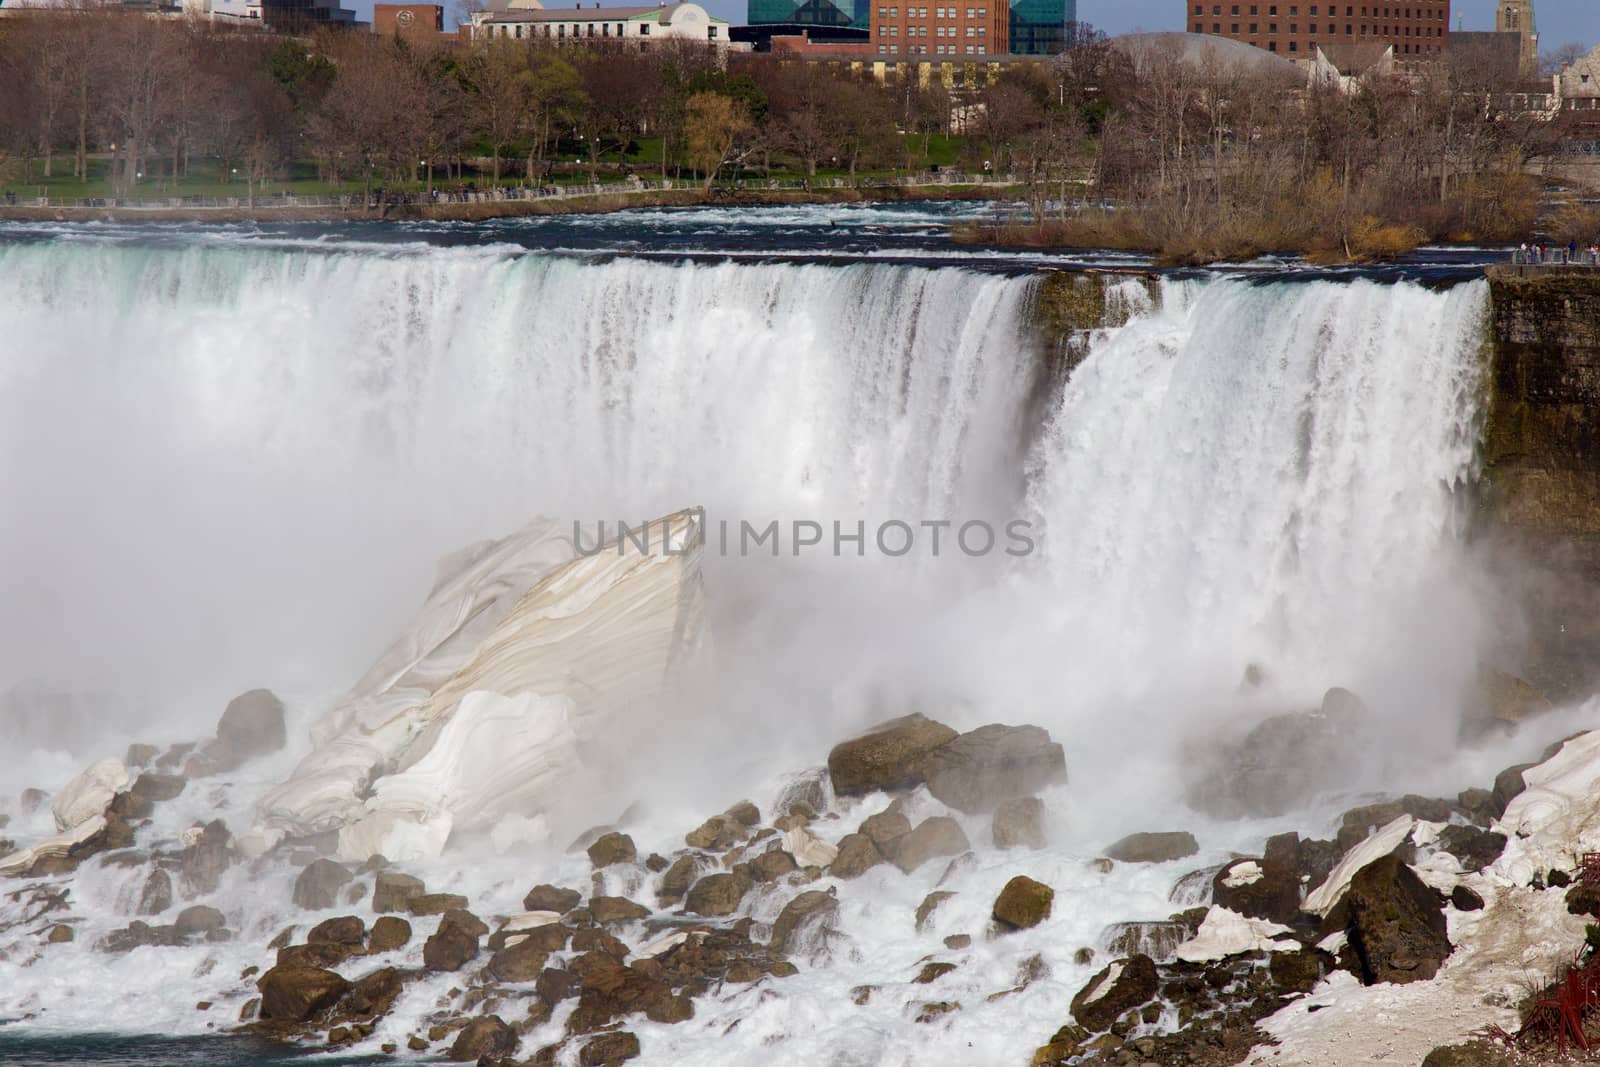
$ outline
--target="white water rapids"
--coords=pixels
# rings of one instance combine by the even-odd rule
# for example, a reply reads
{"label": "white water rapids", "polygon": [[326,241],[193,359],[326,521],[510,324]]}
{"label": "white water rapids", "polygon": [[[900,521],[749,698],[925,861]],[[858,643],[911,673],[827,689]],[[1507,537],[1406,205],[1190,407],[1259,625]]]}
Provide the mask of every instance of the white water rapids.
{"label": "white water rapids", "polygon": [[[947,1030],[914,1023],[900,989],[844,1014],[853,986],[906,981],[944,934],[980,933],[988,905],[1019,861],[985,848],[930,934],[913,936],[911,913],[943,869],[875,870],[840,891],[849,946],[830,965],[702,1007],[690,1024],[634,1026],[652,1063],[1025,1063],[1091,971],[1071,961],[1111,921],[1166,916],[1173,870],[1122,867],[1108,878],[1082,862],[1125,831],[1195,828],[1209,858],[1258,842],[1262,826],[1217,826],[1180,807],[1172,768],[1189,737],[1266,710],[1307,705],[1333,683],[1355,688],[1407,744],[1456,713],[1460,690],[1489,637],[1460,526],[1481,420],[1483,283],[1436,291],[1407,283],[1202,280],[1113,283],[1130,321],[1099,333],[1064,385],[1043,371],[1029,321],[1039,280],[950,268],[668,262],[519,255],[496,249],[261,250],[217,244],[51,242],[0,246],[0,684],[96,694],[93,716],[61,717],[22,690],[4,706],[3,804],[27,786],[57,787],[82,765],[133,740],[174,741],[207,732],[228,695],[257,684],[284,692],[303,726],[360,673],[426,594],[435,557],[543,514],[567,520],[636,520],[697,504],[714,520],[1027,521],[1037,546],[1032,555],[901,559],[810,554],[705,558],[713,646],[707,668],[632,749],[627,786],[595,785],[591,823],[644,795],[639,851],[669,851],[699,819],[749,794],[766,812],[783,774],[822,762],[831,744],[872,716],[919,707],[961,729],[992,721],[1040,723],[1066,746],[1071,783],[1050,792],[1052,846],[1029,870],[1058,889],[1056,916],[1041,932],[1052,977],[994,1005],[1028,952],[979,939],[973,960],[924,998],[962,1001]],[[34,964],[0,960],[0,1017],[31,1014],[37,1027],[196,1030],[228,1021],[246,992],[228,985],[292,915],[289,871],[257,877],[235,867],[216,896],[239,943],[99,956],[95,935],[127,923],[136,892],[126,872],[90,866],[74,883],[85,929]],[[512,827],[415,873],[508,912],[535,881],[587,885],[587,863]],[[307,746],[302,727],[282,757],[161,806],[158,832],[220,814],[237,826]],[[372,1040],[403,1040],[451,976],[419,985]],[[1247,663],[1264,665],[1270,684],[1247,702],[1235,690]],[[752,913],[770,922],[783,899],[760,899]],[[191,1009],[197,999],[220,1000],[215,1020]]]}

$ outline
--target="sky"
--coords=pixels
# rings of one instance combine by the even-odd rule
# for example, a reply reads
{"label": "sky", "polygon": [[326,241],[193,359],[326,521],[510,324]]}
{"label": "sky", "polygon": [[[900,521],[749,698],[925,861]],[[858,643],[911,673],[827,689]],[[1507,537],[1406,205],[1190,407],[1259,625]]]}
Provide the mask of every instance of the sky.
{"label": "sky", "polygon": [[[1114,34],[1139,30],[1182,30],[1185,0],[1079,0],[1079,18],[1108,33]],[[1593,45],[1600,42],[1600,0],[1535,0],[1535,14],[1541,37],[1541,50],[1552,50],[1569,41]],[[1451,28],[1455,30],[1457,13],[1462,16],[1463,28],[1470,30],[1493,30],[1496,0],[1453,0]],[[739,25],[746,21],[746,0],[697,0],[711,12]],[[608,4],[616,0],[602,0]]]}

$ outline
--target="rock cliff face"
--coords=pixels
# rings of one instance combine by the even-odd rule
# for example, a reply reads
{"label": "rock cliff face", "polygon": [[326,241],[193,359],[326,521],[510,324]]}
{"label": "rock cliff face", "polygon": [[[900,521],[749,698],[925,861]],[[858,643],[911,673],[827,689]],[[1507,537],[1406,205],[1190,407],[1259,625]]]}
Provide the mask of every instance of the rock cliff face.
{"label": "rock cliff face", "polygon": [[1600,270],[1490,267],[1492,360],[1489,414],[1484,436],[1483,516],[1487,535],[1515,542],[1532,565],[1523,597],[1530,641],[1542,662],[1539,681],[1551,692],[1579,692],[1594,682],[1600,651]]}

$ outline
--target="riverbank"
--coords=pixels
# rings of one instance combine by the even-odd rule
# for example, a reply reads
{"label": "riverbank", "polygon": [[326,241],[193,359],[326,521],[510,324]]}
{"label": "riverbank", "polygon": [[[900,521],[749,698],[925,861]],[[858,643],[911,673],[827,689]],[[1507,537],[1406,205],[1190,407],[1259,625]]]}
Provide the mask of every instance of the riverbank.
{"label": "riverbank", "polygon": [[330,203],[258,203],[254,207],[236,204],[212,206],[149,203],[136,206],[0,205],[0,221],[132,221],[137,220],[227,222],[260,221],[385,221],[408,220],[466,221],[513,217],[606,213],[645,207],[685,207],[703,205],[760,207],[800,204],[840,204],[1013,198],[1016,187],[1005,183],[906,185],[802,189],[713,189],[709,194],[700,189],[625,189],[592,194],[551,196],[526,199],[501,198],[413,203],[390,203],[371,208]]}

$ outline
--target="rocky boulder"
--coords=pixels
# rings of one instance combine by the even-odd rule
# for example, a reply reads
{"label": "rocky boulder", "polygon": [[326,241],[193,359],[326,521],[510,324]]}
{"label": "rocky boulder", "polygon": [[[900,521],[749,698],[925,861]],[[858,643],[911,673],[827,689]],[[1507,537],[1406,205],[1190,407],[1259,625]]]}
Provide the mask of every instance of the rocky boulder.
{"label": "rocky boulder", "polygon": [[1498,860],[1508,840],[1504,834],[1489,831],[1476,826],[1450,825],[1443,828],[1439,835],[1437,848],[1456,857],[1465,871],[1473,872],[1479,871]]}
{"label": "rocky boulder", "polygon": [[130,790],[133,795],[152,802],[162,802],[171,800],[181,795],[186,787],[187,781],[182,776],[147,771],[139,775],[134,781]]}
{"label": "rocky boulder", "polygon": [[[791,854],[780,848],[773,848],[750,861],[751,878],[761,882],[770,882],[798,869],[798,865]],[[841,842],[841,856],[843,851]]]}
{"label": "rocky boulder", "polygon": [[403,982],[399,971],[392,967],[384,967],[356,981],[340,1004],[340,1014],[357,1017],[371,1017],[386,1014],[402,991]]}
{"label": "rocky boulder", "polygon": [[1344,901],[1348,912],[1350,942],[1360,966],[1359,976],[1367,986],[1380,982],[1402,983],[1433,979],[1441,963],[1452,953],[1441,898],[1393,854],[1379,858],[1359,870],[1353,877]]}
{"label": "rocky boulder", "polygon": [[1359,699],[1346,689],[1329,689],[1317,711],[1284,713],[1262,721],[1237,742],[1225,745],[1202,763],[1202,778],[1189,784],[1189,801],[1194,807],[1223,816],[1274,816],[1293,810],[1318,792],[1344,784],[1363,759],[1363,736],[1370,716]]}
{"label": "rocky boulder", "polygon": [[352,876],[343,865],[328,859],[318,859],[307,865],[297,879],[293,891],[292,899],[296,906],[306,910],[321,910],[333,907],[338,903],[340,890],[351,881]]}
{"label": "rocky boulder", "polygon": [[105,758],[91,765],[70,781],[56,796],[52,804],[52,813],[58,831],[70,830],[106,812],[118,792],[127,787],[130,779],[127,769],[117,758]]}
{"label": "rocky boulder", "polygon": [[1049,786],[1065,782],[1067,775],[1063,746],[1050,740],[1048,732],[1036,726],[1012,726],[990,724],[959,736],[928,755],[925,768],[927,787],[933,796],[949,806],[965,813],[988,813],[1004,800],[1029,796]]}
{"label": "rocky boulder", "polygon": [[1212,894],[1213,903],[1238,914],[1284,924],[1292,922],[1300,910],[1300,885],[1298,873],[1294,869],[1256,859],[1241,859],[1225,864],[1214,876]]}
{"label": "rocky boulder", "polygon": [[695,914],[711,917],[719,917],[733,914],[751,886],[751,880],[741,872],[711,874],[697,881],[689,890],[686,901],[686,909]]}
{"label": "rocky boulder", "polygon": [[1040,799],[1031,796],[1010,799],[1002,802],[996,807],[991,823],[991,835],[995,846],[1002,849],[1016,848],[1043,849],[1046,843],[1043,827],[1044,805]]}
{"label": "rocky boulder", "polygon": [[579,1052],[578,1062],[581,1067],[611,1067],[637,1057],[640,1053],[640,1044],[636,1035],[628,1032],[612,1032],[601,1035],[586,1043]]}
{"label": "rocky boulder", "polygon": [[408,944],[412,935],[411,924],[404,919],[391,915],[382,915],[373,924],[368,941],[368,948],[374,953],[388,952]]}
{"label": "rocky boulder", "polygon": [[489,959],[488,970],[493,977],[502,982],[533,982],[541,974],[548,959],[548,954],[540,940],[529,937],[498,951]]}
{"label": "rocky boulder", "polygon": [[173,924],[180,935],[185,937],[200,936],[215,940],[224,935],[225,918],[218,909],[204,905],[194,905],[180,911]]}
{"label": "rocky boulder", "polygon": [[519,1040],[515,1031],[497,1015],[489,1015],[472,1019],[467,1025],[460,1030],[448,1053],[449,1060],[456,1062],[477,1062],[485,1058],[493,1059],[508,1056],[515,1052]]}
{"label": "rocky boulder", "polygon": [[830,893],[823,891],[807,891],[799,894],[785,905],[772,927],[771,947],[778,952],[789,952],[797,948],[800,940],[808,931],[829,925],[837,914],[838,900]]}
{"label": "rocky boulder", "polygon": [[1071,1012],[1077,1022],[1092,1033],[1108,1030],[1124,1013],[1147,1003],[1156,995],[1159,987],[1159,973],[1153,960],[1146,956],[1140,955],[1114,962],[1097,974],[1071,1001]]}
{"label": "rocky boulder", "polygon": [[469,903],[464,895],[444,893],[427,893],[411,897],[407,903],[408,911],[414,916],[442,915],[452,910],[464,910]]}
{"label": "rocky boulder", "polygon": [[845,836],[839,843],[837,853],[827,872],[834,877],[848,880],[858,877],[873,867],[885,862],[885,858],[871,838],[860,832]]}
{"label": "rocky boulder", "polygon": [[1007,883],[995,901],[992,914],[997,921],[1012,929],[1026,929],[1037,925],[1049,917],[1052,911],[1054,892],[1051,886],[1019,874]]}
{"label": "rocky boulder", "polygon": [[228,704],[218,724],[216,741],[206,747],[205,756],[214,768],[220,771],[231,770],[254,758],[280,750],[287,743],[283,704],[273,693],[264,689],[256,689],[237,696]]}
{"label": "rocky boulder", "polygon": [[408,912],[411,899],[424,895],[426,891],[422,880],[396,871],[380,870],[376,874],[371,905],[374,911],[380,913]]}
{"label": "rocky boulder", "polygon": [[871,840],[878,849],[886,855],[891,851],[895,841],[911,831],[912,825],[908,817],[901,812],[896,805],[885,811],[868,817],[860,825],[859,832]]}
{"label": "rocky boulder", "polygon": [[257,981],[257,988],[261,995],[259,1018],[265,1022],[288,1023],[303,1023],[334,1006],[351,988],[350,983],[336,973],[319,968],[289,965],[272,967]]}
{"label": "rocky boulder", "polygon": [[423,959],[426,970],[437,972],[459,970],[479,953],[479,934],[447,916],[440,921],[437,931],[424,942]]}
{"label": "rocky boulder", "polygon": [[632,863],[638,858],[634,842],[629,835],[619,832],[611,832],[603,835],[588,847],[587,854],[595,868],[601,868],[620,863]]}
{"label": "rocky boulder", "polygon": [[711,817],[694,830],[685,835],[685,842],[689,847],[717,851],[724,851],[745,840],[749,835],[749,827],[739,820],[727,814],[719,814]]}
{"label": "rocky boulder", "polygon": [[970,843],[957,821],[950,816],[935,816],[925,820],[908,833],[894,842],[891,859],[904,873],[910,873],[928,861],[938,858],[960,855],[970,849]]}
{"label": "rocky boulder", "polygon": [[1170,831],[1166,832],[1143,832],[1131,834],[1117,841],[1106,849],[1105,855],[1112,860],[1127,863],[1163,863],[1185,858],[1198,853],[1198,845],[1193,835],[1186,831]]}
{"label": "rocky boulder", "polygon": [[180,881],[190,895],[199,896],[213,892],[218,888],[222,876],[233,859],[230,851],[231,835],[222,820],[214,820],[201,828],[192,841],[179,854]]}
{"label": "rocky boulder", "polygon": [[306,943],[328,943],[359,946],[364,943],[366,936],[365,923],[357,916],[343,916],[337,918],[329,919],[313,927],[306,936]]}
{"label": "rocky boulder", "polygon": [[595,922],[603,925],[613,923],[632,921],[647,918],[651,910],[625,897],[609,896],[593,896],[589,902],[589,910]]}
{"label": "rocky boulder", "polygon": [[563,914],[577,907],[582,902],[582,894],[577,891],[546,884],[534,886],[523,899],[524,910],[531,912],[547,911]]}
{"label": "rocky boulder", "polygon": [[958,736],[953,729],[916,713],[880,724],[864,734],[838,744],[829,752],[828,769],[834,792],[839,795],[860,795],[879,790],[911,788],[925,781],[924,763],[930,754]]}

